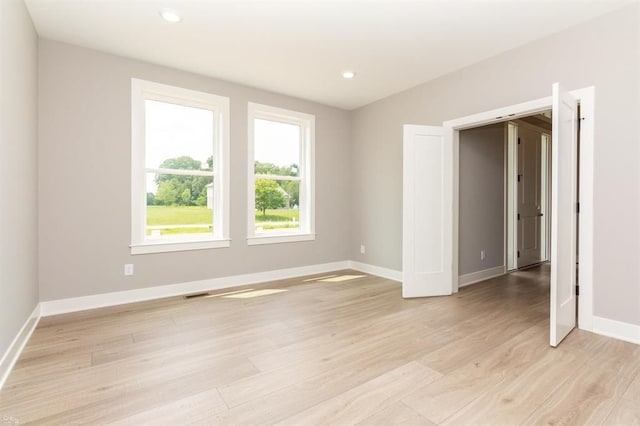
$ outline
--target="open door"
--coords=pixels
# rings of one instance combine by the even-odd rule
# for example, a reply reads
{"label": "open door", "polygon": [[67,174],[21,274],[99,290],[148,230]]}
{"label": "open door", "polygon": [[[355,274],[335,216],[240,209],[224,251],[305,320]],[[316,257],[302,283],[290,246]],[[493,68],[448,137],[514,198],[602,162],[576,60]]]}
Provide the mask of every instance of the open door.
{"label": "open door", "polygon": [[556,83],[553,87],[552,123],[552,215],[550,304],[550,345],[556,347],[576,325],[576,267],[577,203],[577,124],[577,100]]}
{"label": "open door", "polygon": [[403,279],[402,290],[404,298],[446,295],[452,294],[453,288],[452,253],[453,229],[453,145],[451,140],[445,137],[445,129],[441,127],[404,125],[403,159]]}

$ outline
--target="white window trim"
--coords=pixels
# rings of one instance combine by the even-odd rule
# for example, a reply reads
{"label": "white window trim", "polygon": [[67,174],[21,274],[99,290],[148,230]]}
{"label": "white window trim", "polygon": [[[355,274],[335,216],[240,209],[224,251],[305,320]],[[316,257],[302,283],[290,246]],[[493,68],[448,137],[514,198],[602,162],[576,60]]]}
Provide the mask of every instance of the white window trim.
{"label": "white window trim", "polygon": [[[132,100],[131,181],[131,254],[141,254],[229,247],[230,243],[229,232],[229,98],[221,96],[148,81],[132,78]],[[214,112],[214,127],[215,131],[213,151],[214,161],[214,199],[219,201],[214,207],[214,233],[206,238],[192,236],[180,239],[150,240],[146,238],[145,226],[146,222],[145,116],[144,101],[149,99],[210,110]]]}
{"label": "white window trim", "polygon": [[[247,245],[254,245],[308,241],[315,240],[315,123],[315,116],[313,115],[271,106],[249,102],[248,107],[248,196]],[[299,195],[300,220],[301,230],[295,233],[289,232],[261,234],[255,234],[255,178],[254,165],[255,161],[254,154],[254,119],[262,119],[296,125],[300,126],[303,132],[301,143],[301,160],[299,166],[300,178],[284,177],[278,178],[278,180],[296,180],[300,182]],[[267,178],[273,179],[274,175]],[[302,209],[303,204],[307,207]]]}

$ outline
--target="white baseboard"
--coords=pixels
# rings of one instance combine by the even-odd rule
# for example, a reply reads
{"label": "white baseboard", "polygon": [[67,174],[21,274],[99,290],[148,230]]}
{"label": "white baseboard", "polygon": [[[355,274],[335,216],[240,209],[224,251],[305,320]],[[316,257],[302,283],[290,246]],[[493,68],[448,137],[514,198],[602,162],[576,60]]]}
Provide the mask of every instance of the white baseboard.
{"label": "white baseboard", "polygon": [[462,287],[477,283],[485,280],[506,274],[506,269],[504,265],[500,266],[459,276],[458,281],[458,286]]}
{"label": "white baseboard", "polygon": [[2,357],[0,361],[0,388],[1,390],[10,373],[13,367],[17,361],[30,337],[37,325],[41,315],[40,304],[38,304],[30,316],[25,322],[7,350]]}
{"label": "white baseboard", "polygon": [[593,316],[593,328],[591,331],[595,333],[640,345],[640,325],[636,325],[622,322],[601,317]]}
{"label": "white baseboard", "polygon": [[308,275],[331,272],[351,268],[348,260],[329,263],[232,276],[166,285],[123,291],[64,299],[41,302],[41,316],[48,316],[124,304],[209,291],[291,278]]}
{"label": "white baseboard", "polygon": [[355,261],[349,261],[348,263],[351,269],[352,269],[391,280],[401,282],[402,280],[402,273],[403,272],[386,268],[363,263]]}

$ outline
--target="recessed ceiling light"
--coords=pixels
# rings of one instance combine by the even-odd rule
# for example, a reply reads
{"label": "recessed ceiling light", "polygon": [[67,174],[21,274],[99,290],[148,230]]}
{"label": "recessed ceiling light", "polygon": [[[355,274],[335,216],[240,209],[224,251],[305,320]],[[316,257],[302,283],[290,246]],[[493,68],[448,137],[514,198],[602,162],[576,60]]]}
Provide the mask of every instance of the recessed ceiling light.
{"label": "recessed ceiling light", "polygon": [[351,79],[355,77],[356,73],[352,71],[344,71],[342,74],[343,78],[347,79]]}
{"label": "recessed ceiling light", "polygon": [[174,10],[165,8],[160,10],[160,15],[165,21],[173,23],[177,23],[181,21],[181,16]]}

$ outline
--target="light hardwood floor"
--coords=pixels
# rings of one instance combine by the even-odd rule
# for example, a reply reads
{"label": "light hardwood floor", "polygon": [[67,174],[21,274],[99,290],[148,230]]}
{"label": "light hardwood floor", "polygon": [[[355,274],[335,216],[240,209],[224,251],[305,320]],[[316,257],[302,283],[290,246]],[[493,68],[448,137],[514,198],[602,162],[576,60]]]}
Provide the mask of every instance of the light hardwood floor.
{"label": "light hardwood floor", "polygon": [[399,283],[350,271],[297,279],[214,293],[210,297],[190,299],[176,298],[43,318],[0,394],[0,419],[39,424],[284,424],[308,425],[313,424],[640,424],[640,346],[576,330],[556,350],[548,346],[548,266],[504,276],[462,289],[455,296],[403,301]]}

